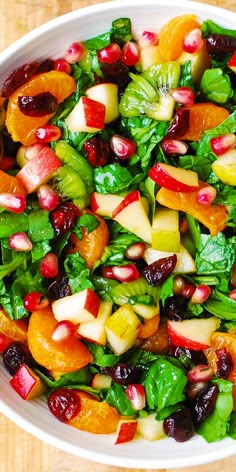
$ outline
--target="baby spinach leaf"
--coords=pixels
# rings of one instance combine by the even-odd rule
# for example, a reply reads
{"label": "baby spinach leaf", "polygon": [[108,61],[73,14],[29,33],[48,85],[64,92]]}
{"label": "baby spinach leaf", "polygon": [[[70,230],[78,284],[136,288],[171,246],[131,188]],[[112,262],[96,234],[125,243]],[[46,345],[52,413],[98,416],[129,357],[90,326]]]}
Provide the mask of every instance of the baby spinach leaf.
{"label": "baby spinach leaf", "polygon": [[204,71],[200,84],[200,89],[206,96],[210,100],[216,103],[223,104],[225,103],[233,96],[234,92],[228,75],[224,73],[219,67],[214,69],[208,69]]}
{"label": "baby spinach leaf", "polygon": [[54,238],[54,230],[50,222],[49,217],[49,211],[45,210],[37,210],[30,212],[28,220],[29,220],[29,228],[28,233],[29,239],[33,242],[31,243],[38,242],[39,242],[52,239]]}
{"label": "baby spinach leaf", "polygon": [[219,232],[216,236],[212,236],[205,234],[201,234],[200,239],[198,246],[198,251],[196,257],[196,265],[198,274],[220,274],[229,273],[236,260],[236,244],[233,238],[227,239],[223,233]]}
{"label": "baby spinach leaf", "polygon": [[98,344],[92,343],[87,342],[86,345],[93,356],[93,364],[94,364],[100,367],[112,367],[119,362],[120,357],[111,352],[106,346],[99,346]]}
{"label": "baby spinach leaf", "polygon": [[111,406],[115,407],[121,415],[125,416],[129,416],[133,415],[137,412],[132,408],[131,403],[127,396],[125,392],[125,388],[121,385],[118,384],[114,382],[109,389],[105,394],[104,396],[104,400]]}
{"label": "baby spinach leaf", "polygon": [[24,213],[18,214],[7,212],[3,212],[0,216],[0,238],[9,238],[13,233],[21,231],[26,232],[28,229],[29,223],[27,214]]}
{"label": "baby spinach leaf", "polygon": [[76,385],[84,385],[88,384],[91,379],[91,375],[89,369],[85,367],[77,371],[64,374],[60,376],[58,380],[53,379],[53,378],[48,376],[43,373],[38,369],[34,369],[35,371],[43,381],[50,389],[54,389],[66,386]]}
{"label": "baby spinach leaf", "polygon": [[208,19],[204,21],[203,22],[201,27],[202,31],[203,37],[207,37],[209,34],[213,33],[225,35],[229,36],[234,37],[236,38],[236,31],[234,30],[225,28],[219,25],[212,20]]}
{"label": "baby spinach leaf", "polygon": [[134,177],[128,168],[121,166],[117,164],[109,164],[103,167],[99,167],[94,170],[94,178],[95,190],[101,194],[112,193],[112,194],[121,192],[128,189],[133,185],[137,184],[143,178],[143,174],[138,174]]}
{"label": "baby spinach leaf", "polygon": [[112,37],[116,40],[124,42],[124,43],[131,40],[132,39],[131,22],[129,18],[120,18],[112,21],[112,27],[110,31]]}
{"label": "baby spinach leaf", "polygon": [[82,290],[86,288],[94,288],[93,284],[91,280],[91,275],[90,271],[87,266],[85,261],[78,252],[73,254],[69,254],[64,261],[65,274],[68,278],[68,283],[70,286],[73,294]]}
{"label": "baby spinach leaf", "polygon": [[86,40],[84,43],[85,48],[92,51],[95,50],[99,50],[110,44],[110,32],[108,32],[103,34],[102,34],[90,39]]}

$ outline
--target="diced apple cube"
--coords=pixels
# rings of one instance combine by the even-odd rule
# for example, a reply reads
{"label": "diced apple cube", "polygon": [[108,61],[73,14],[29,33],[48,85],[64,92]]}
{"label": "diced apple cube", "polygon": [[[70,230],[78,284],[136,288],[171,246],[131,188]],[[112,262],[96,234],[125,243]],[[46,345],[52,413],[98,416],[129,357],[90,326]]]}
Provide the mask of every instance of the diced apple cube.
{"label": "diced apple cube", "polygon": [[97,84],[93,86],[86,90],[86,94],[89,98],[101,103],[105,105],[105,124],[109,123],[113,121],[119,117],[118,98],[118,85],[113,83],[103,82],[104,83]]}
{"label": "diced apple cube", "polygon": [[68,320],[75,324],[77,324],[92,320],[97,317],[101,301],[97,294],[89,288],[77,293],[59,299],[52,302],[52,310],[55,317],[57,321]]}
{"label": "diced apple cube", "polygon": [[136,340],[138,335],[138,331],[141,324],[138,318],[128,303],[123,305],[109,317],[105,324],[105,328],[107,336],[107,340],[111,348],[116,355],[119,355],[125,352],[133,346]]}
{"label": "diced apple cube", "polygon": [[179,215],[178,211],[165,208],[158,208],[155,213],[153,220],[152,227],[152,248],[162,251],[173,252],[179,252],[180,248]]}
{"label": "diced apple cube", "polygon": [[163,421],[160,421],[156,420],[156,413],[152,413],[146,417],[139,417],[138,420],[137,433],[139,434],[145,439],[149,441],[153,441],[161,439],[165,437],[166,436],[163,427]]}
{"label": "diced apple cube", "polygon": [[182,66],[186,61],[191,61],[191,71],[193,78],[194,82],[199,82],[205,70],[209,68],[210,66],[210,58],[208,53],[206,49],[206,42],[204,39],[204,43],[203,46],[198,52],[194,53],[189,53],[184,51],[179,57],[177,60]]}
{"label": "diced apple cube", "polygon": [[135,436],[138,424],[137,420],[134,420],[129,419],[125,420],[120,420],[118,427],[117,433],[117,437],[115,443],[115,444],[119,444],[127,442],[133,440]]}
{"label": "diced apple cube", "polygon": [[22,399],[27,400],[33,399],[34,397],[39,396],[46,392],[46,387],[43,383],[41,379],[34,372],[34,371],[25,364],[22,364],[21,366],[14,375],[10,381],[11,386],[13,387],[16,392],[20,395]]}
{"label": "diced apple cube", "polygon": [[101,194],[97,192],[93,192],[92,196],[91,197],[91,207],[92,211],[101,216],[108,217],[112,218],[112,214],[116,207],[120,204],[123,199],[123,197],[115,194]]}
{"label": "diced apple cube", "polygon": [[112,312],[112,303],[108,301],[102,301],[100,305],[99,311],[97,316],[98,317],[90,321],[82,322],[79,326],[77,331],[80,336],[89,341],[97,343],[101,345],[105,345],[107,341],[107,337],[105,327],[105,322],[110,316]]}
{"label": "diced apple cube", "polygon": [[153,318],[158,314],[159,314],[160,309],[159,308],[159,303],[157,307],[157,305],[147,305],[140,303],[135,303],[132,307],[133,311],[138,315],[142,317],[143,319],[147,320]]}
{"label": "diced apple cube", "polygon": [[236,148],[233,148],[222,155],[212,163],[212,169],[215,174],[218,178],[219,180],[228,185],[235,186],[236,184]]}
{"label": "diced apple cube", "polygon": [[92,388],[99,389],[99,390],[102,389],[110,388],[112,380],[112,379],[109,375],[97,373],[93,376],[91,383]]}
{"label": "diced apple cube", "polygon": [[102,130],[104,127],[105,121],[105,105],[88,97],[82,96],[79,101],[68,116],[65,121],[68,128],[71,132],[94,132]]}
{"label": "diced apple cube", "polygon": [[147,69],[151,66],[153,65],[162,63],[163,61],[161,57],[158,45],[151,45],[149,46],[144,46],[140,48],[140,61],[141,67],[143,71]]}
{"label": "diced apple cube", "polygon": [[179,252],[174,252],[162,251],[156,250],[150,247],[146,249],[144,256],[145,262],[146,260],[147,264],[151,264],[157,260],[160,259],[171,256],[175,253],[177,256],[177,262],[173,272],[178,273],[192,273],[196,272],[196,267],[194,259],[192,257],[187,249],[181,244],[180,243],[180,248]]}
{"label": "diced apple cube", "polygon": [[221,321],[218,317],[211,317],[209,318],[204,318],[188,319],[181,321],[177,322],[169,320],[167,321],[168,335],[171,341],[174,345],[194,350],[201,350],[209,348],[211,345],[211,335],[219,328]]}

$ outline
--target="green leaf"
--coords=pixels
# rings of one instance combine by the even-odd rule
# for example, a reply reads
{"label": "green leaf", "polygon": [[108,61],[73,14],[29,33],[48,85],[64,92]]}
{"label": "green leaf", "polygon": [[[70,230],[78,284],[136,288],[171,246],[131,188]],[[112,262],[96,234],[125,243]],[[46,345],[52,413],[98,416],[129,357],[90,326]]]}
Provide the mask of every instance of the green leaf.
{"label": "green leaf", "polygon": [[127,396],[125,392],[125,387],[123,387],[123,386],[113,382],[111,386],[104,396],[104,400],[111,406],[115,407],[122,416],[129,416],[133,415],[137,412],[132,408],[131,403]]}
{"label": "green leaf", "polygon": [[89,350],[93,356],[93,364],[94,364],[101,367],[112,367],[119,362],[119,356],[117,356],[113,353],[106,347],[100,346],[94,343],[86,343],[87,346]]}
{"label": "green leaf", "polygon": [[227,102],[233,95],[233,91],[230,80],[228,75],[223,73],[222,69],[218,68],[213,69],[208,69],[204,71],[200,84],[200,89],[206,96],[210,100],[216,103],[223,104]]}
{"label": "green leaf", "polygon": [[92,51],[93,50],[99,50],[110,44],[110,32],[108,32],[103,34],[102,34],[90,39],[85,41],[84,44],[85,48]]}
{"label": "green leaf", "polygon": [[91,280],[91,275],[90,271],[87,266],[85,261],[78,252],[73,254],[69,254],[64,261],[65,274],[68,278],[68,283],[71,288],[73,294],[81,291],[85,289],[85,288],[89,288],[93,289],[94,288],[93,284]]}
{"label": "green leaf", "polygon": [[3,212],[0,216],[0,238],[9,238],[13,233],[18,232],[27,232],[28,230],[28,217],[25,213],[17,214],[13,213]]}
{"label": "green leaf", "polygon": [[112,27],[110,32],[112,37],[116,40],[121,41],[125,43],[131,40],[132,39],[131,22],[129,18],[121,18],[114,20],[112,23]]}
{"label": "green leaf", "polygon": [[29,222],[29,228],[28,233],[29,239],[33,242],[31,243],[46,241],[44,240],[49,240],[54,238],[54,230],[50,222],[49,217],[49,211],[43,210],[34,210],[36,211],[31,211],[28,218]]}
{"label": "green leaf", "polygon": [[236,260],[236,244],[234,240],[228,240],[223,233],[219,232],[217,235],[213,236],[201,234],[200,241],[198,245],[198,252],[196,257],[197,274],[220,274],[229,273]]}
{"label": "green leaf", "polygon": [[99,193],[103,194],[110,193],[114,194],[115,193],[119,193],[123,191],[128,189],[132,183],[133,177],[131,173],[128,168],[120,166],[116,164],[109,164],[105,166],[94,169],[94,178],[95,190]]}
{"label": "green leaf", "polygon": [[212,20],[208,19],[204,21],[203,22],[201,28],[202,29],[203,37],[206,37],[212,33],[213,33],[230,36],[236,38],[236,31],[234,30],[225,28],[219,25]]}
{"label": "green leaf", "polygon": [[48,376],[43,373],[38,369],[34,369],[35,371],[43,381],[50,389],[54,389],[59,388],[64,386],[85,385],[89,383],[91,379],[91,375],[88,368],[85,367],[77,371],[64,374],[60,376],[58,380],[53,379],[53,378]]}

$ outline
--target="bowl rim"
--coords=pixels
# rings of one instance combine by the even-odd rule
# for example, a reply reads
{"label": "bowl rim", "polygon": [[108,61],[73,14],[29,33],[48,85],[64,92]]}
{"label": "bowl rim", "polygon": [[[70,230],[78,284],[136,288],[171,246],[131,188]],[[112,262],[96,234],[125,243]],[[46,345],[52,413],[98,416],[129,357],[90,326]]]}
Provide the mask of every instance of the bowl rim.
{"label": "bowl rim", "polygon": [[[45,429],[32,422],[29,417],[13,409],[10,401],[4,400],[0,397],[0,412],[25,431],[48,444],[79,457],[105,464],[122,467],[151,469],[164,468],[177,468],[186,467],[208,463],[228,457],[233,456],[236,452],[235,442],[229,438],[224,440],[224,448],[216,447],[200,456],[193,450],[193,455],[179,458],[175,458],[142,460],[124,456],[115,456],[109,453],[106,454],[91,450],[90,448],[81,448],[80,445],[71,444],[68,437],[62,439],[53,435]],[[40,25],[17,40],[0,53],[0,66],[14,56],[20,50],[32,41],[52,30],[56,29],[63,24],[68,23],[76,18],[81,19],[98,11],[104,13],[114,11],[120,7],[124,7],[124,0],[117,0],[92,5],[69,12]],[[236,17],[236,13],[217,6],[186,0],[179,0],[178,5],[184,8],[189,12],[197,10],[199,14],[204,14],[207,12],[209,18],[212,13],[222,14],[224,21],[230,21],[232,24],[232,15]],[[147,0],[146,5],[156,7],[163,4],[163,0]],[[165,7],[170,8],[175,4],[176,0],[165,0]],[[143,0],[135,0],[135,6],[143,6]],[[126,6],[132,6],[133,0],[126,2]],[[0,386],[0,395],[2,390]],[[122,448],[118,450],[122,452]]]}

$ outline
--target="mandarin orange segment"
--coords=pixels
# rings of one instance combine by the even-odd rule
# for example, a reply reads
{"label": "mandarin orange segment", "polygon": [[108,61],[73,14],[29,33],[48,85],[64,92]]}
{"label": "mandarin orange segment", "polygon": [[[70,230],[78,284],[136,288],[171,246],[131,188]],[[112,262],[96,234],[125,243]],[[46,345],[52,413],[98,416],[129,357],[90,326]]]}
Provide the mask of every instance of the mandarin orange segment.
{"label": "mandarin orange segment", "polygon": [[93,360],[93,358],[91,354],[84,344],[75,337],[73,337],[69,340],[57,342],[52,339],[52,335],[57,323],[50,308],[48,306],[47,308],[36,311],[31,314],[28,330],[28,345],[32,355],[39,364],[51,371],[59,371],[62,373],[70,372],[78,370],[85,366]]}
{"label": "mandarin orange segment", "polygon": [[142,350],[149,351],[155,353],[166,353],[168,350],[169,342],[167,329],[167,325],[166,321],[162,321],[159,325],[157,330],[150,336],[142,341],[140,347]]}
{"label": "mandarin orange segment", "polygon": [[86,262],[89,269],[92,270],[94,265],[101,257],[105,247],[108,243],[109,239],[109,233],[107,225],[103,217],[97,215],[88,209],[87,209],[80,213],[83,214],[90,214],[99,220],[99,226],[88,234],[84,228],[82,228],[82,238],[80,241],[77,237],[73,232],[70,237],[67,251],[69,254],[79,252]]}
{"label": "mandarin orange segment", "polygon": [[183,43],[185,35],[191,31],[196,28],[200,28],[200,25],[195,14],[185,14],[172,19],[161,27],[159,35],[159,48],[160,54],[164,61],[168,62],[176,60],[180,55],[183,51]]}
{"label": "mandarin orange segment", "polygon": [[3,309],[0,309],[0,333],[4,334],[5,335],[13,341],[26,341],[27,337],[27,327],[26,323],[22,320],[12,320]]}
{"label": "mandarin orange segment", "polygon": [[191,108],[188,108],[190,113],[189,118],[189,128],[185,134],[181,136],[181,140],[199,141],[201,138],[203,132],[207,130],[215,127],[222,123],[229,115],[229,112],[224,108],[216,105],[212,103],[198,103],[194,104]]}
{"label": "mandarin orange segment", "polygon": [[109,434],[114,432],[117,430],[119,419],[120,421],[120,415],[117,410],[113,407],[104,402],[99,401],[90,395],[84,392],[80,391],[76,391],[76,395],[79,397],[81,405],[81,409],[78,415],[74,418],[68,421],[69,424],[80,430],[96,434]]}
{"label": "mandarin orange segment", "polygon": [[17,179],[17,177],[10,175],[5,172],[1,170],[0,171],[0,193],[10,193],[26,195],[26,192],[24,187],[21,182]]}
{"label": "mandarin orange segment", "polygon": [[139,339],[144,339],[148,338],[153,335],[157,330],[159,326],[160,320],[160,315],[158,314],[152,318],[145,321],[141,326],[139,329],[138,336]]}
{"label": "mandarin orange segment", "polygon": [[29,81],[24,84],[11,94],[7,108],[6,121],[6,126],[14,141],[18,141],[27,146],[34,143],[36,140],[34,135],[37,128],[46,124],[53,115],[54,114],[48,114],[41,117],[32,117],[24,115],[20,110],[18,104],[18,96],[33,96],[45,92],[49,92],[56,97],[59,103],[63,101],[72,93],[76,90],[76,83],[74,78],[63,72],[56,71],[52,71],[36,75]]}

